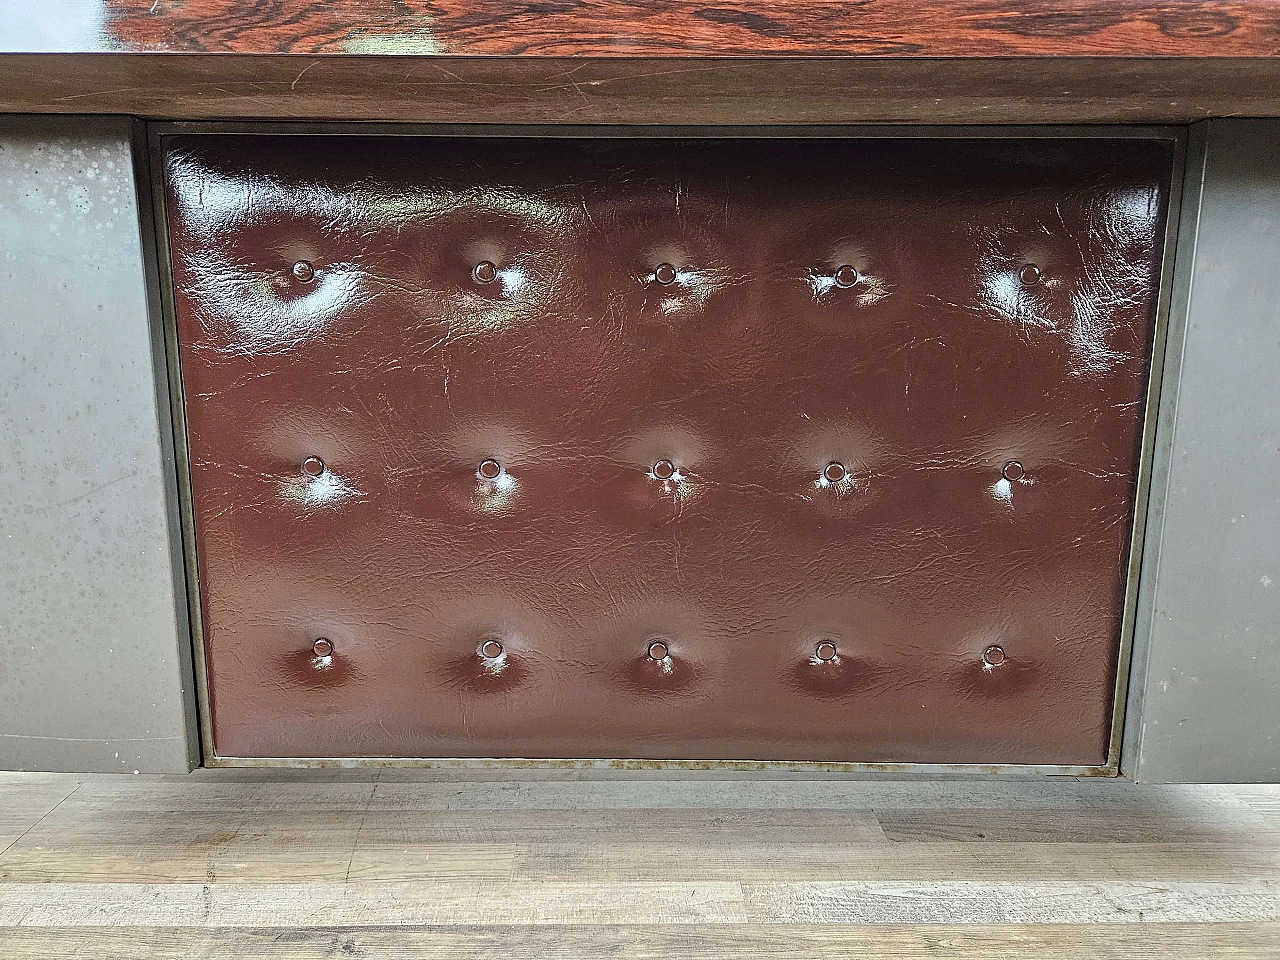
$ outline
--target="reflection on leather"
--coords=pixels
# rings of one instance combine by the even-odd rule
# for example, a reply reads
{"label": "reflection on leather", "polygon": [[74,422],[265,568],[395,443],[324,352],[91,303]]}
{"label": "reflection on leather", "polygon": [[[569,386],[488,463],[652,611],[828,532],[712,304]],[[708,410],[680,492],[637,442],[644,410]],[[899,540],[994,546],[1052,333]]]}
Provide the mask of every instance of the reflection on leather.
{"label": "reflection on leather", "polygon": [[[221,756],[365,756],[707,759],[1093,764],[1105,761],[1172,148],[1160,140],[700,139],[456,139],[189,135],[166,138],[167,198],[215,746]],[[313,667],[315,638],[332,638],[338,670]],[[1008,654],[997,667],[981,661],[992,644]],[[646,653],[661,636],[667,657]]]}

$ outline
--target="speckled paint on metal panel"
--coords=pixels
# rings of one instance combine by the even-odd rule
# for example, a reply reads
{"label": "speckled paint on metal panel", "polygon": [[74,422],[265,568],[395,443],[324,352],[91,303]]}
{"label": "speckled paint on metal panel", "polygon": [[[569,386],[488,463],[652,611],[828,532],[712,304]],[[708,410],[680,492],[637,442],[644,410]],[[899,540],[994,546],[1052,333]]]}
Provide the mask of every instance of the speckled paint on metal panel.
{"label": "speckled paint on metal panel", "polygon": [[0,122],[0,483],[0,767],[105,772],[185,772],[197,758],[189,638],[181,594],[175,591],[175,561],[165,487],[171,480],[160,431],[129,122],[118,118],[6,118]]}

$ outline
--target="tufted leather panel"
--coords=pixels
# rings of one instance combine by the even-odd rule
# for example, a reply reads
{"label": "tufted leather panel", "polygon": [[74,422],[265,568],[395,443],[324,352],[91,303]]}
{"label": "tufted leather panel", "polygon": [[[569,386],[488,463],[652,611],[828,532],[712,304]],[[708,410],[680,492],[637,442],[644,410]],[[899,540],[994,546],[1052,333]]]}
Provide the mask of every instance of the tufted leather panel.
{"label": "tufted leather panel", "polygon": [[171,136],[165,140],[168,210],[214,739],[219,756],[656,758],[1084,764],[1105,762],[1171,157],[1170,143],[1150,140],[703,139],[591,140]]}

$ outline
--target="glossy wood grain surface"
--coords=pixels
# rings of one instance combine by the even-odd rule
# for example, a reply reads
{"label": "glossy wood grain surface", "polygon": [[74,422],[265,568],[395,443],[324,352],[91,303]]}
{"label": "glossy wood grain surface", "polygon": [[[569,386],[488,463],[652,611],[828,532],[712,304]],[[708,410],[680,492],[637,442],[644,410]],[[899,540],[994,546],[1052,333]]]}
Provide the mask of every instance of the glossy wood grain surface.
{"label": "glossy wood grain surface", "polygon": [[433,0],[79,0],[38,6],[1,22],[0,50],[281,53],[367,53],[552,57],[613,56],[844,56],[904,57],[1077,56],[1273,56],[1280,52],[1280,6],[1272,0],[796,0],[549,0]]}

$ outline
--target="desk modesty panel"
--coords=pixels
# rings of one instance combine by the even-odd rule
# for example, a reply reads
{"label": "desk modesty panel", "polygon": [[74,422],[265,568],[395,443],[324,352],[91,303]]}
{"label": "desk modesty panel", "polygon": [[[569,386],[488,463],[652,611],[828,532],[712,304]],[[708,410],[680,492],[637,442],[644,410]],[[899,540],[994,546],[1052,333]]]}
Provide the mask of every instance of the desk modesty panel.
{"label": "desk modesty panel", "polygon": [[1109,761],[1175,141],[1158,137],[552,138],[169,133],[159,137],[174,324],[184,408],[209,760],[467,758],[1060,765],[1103,768]]}

